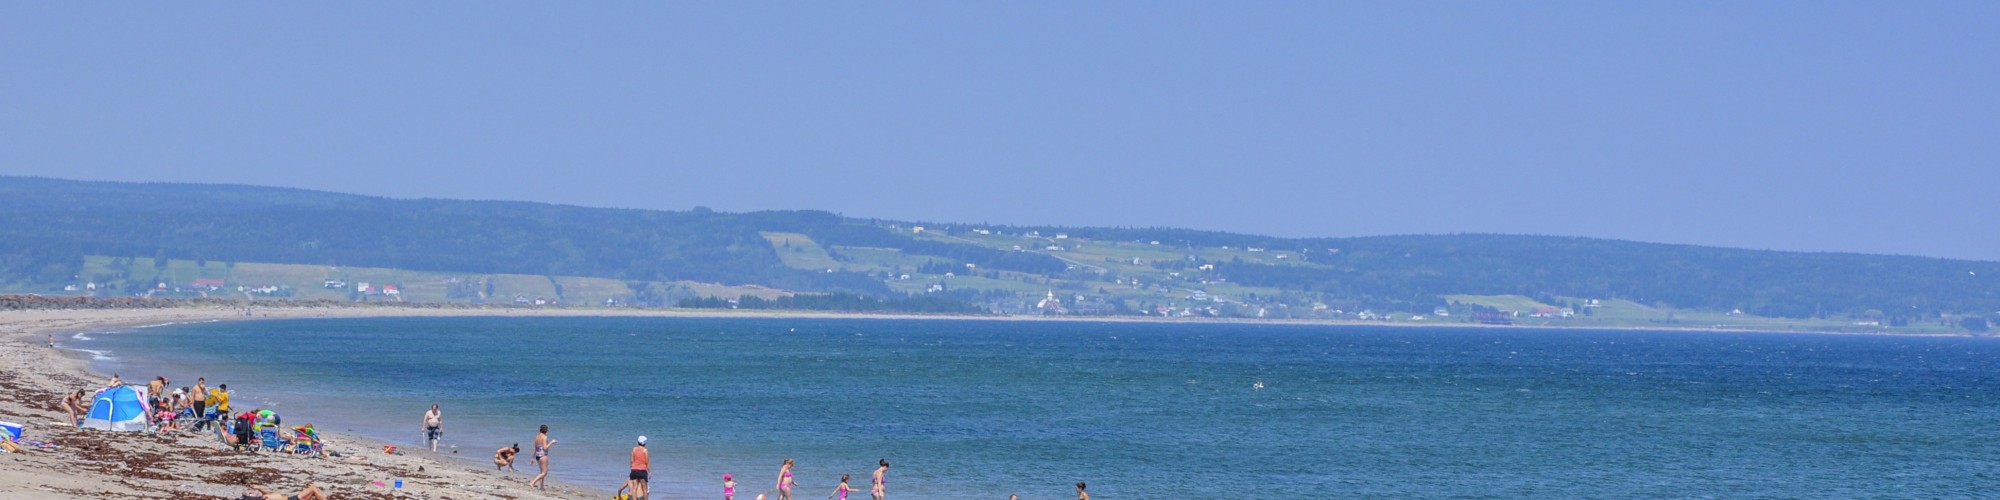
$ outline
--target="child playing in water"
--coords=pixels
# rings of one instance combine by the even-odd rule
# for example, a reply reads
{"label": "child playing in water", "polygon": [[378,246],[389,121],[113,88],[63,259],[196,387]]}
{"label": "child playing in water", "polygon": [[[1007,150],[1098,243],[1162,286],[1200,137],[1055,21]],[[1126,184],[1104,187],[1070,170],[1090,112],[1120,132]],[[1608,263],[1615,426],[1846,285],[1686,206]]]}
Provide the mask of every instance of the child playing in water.
{"label": "child playing in water", "polygon": [[733,496],[736,485],[732,478],[732,474],[726,473],[723,476],[724,494],[725,500],[733,500]]}
{"label": "child playing in water", "polygon": [[847,500],[847,494],[854,490],[849,485],[850,475],[843,474],[838,485],[834,491],[828,498],[833,498],[837,495],[840,500]]}

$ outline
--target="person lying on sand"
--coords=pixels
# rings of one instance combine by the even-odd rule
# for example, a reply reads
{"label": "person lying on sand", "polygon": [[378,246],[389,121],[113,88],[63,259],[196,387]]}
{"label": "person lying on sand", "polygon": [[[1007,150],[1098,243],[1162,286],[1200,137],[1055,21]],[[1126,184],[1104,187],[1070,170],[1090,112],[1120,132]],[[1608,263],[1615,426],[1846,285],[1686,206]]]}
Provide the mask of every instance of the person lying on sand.
{"label": "person lying on sand", "polygon": [[314,485],[309,484],[297,494],[288,496],[277,493],[255,484],[249,484],[243,494],[240,500],[329,500],[330,498],[325,492]]}

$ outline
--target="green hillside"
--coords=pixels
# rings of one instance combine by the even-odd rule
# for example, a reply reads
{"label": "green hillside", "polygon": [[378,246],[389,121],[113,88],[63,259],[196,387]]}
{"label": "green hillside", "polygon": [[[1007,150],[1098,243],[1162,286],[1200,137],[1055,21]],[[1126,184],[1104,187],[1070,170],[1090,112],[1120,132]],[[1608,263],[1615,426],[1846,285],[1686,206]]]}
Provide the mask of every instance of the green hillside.
{"label": "green hillside", "polygon": [[[760,304],[861,304],[923,296],[922,310],[953,310],[936,301],[961,302],[1004,314],[1109,314],[1334,319],[1437,322],[1506,321],[1535,324],[1716,326],[1768,328],[1953,330],[1978,327],[2000,311],[2000,263],[1901,256],[1761,251],[1566,237],[1495,235],[1440,235],[1294,239],[1165,228],[1015,227],[852,219],[815,211],[733,213],[610,209],[513,202],[395,199],[251,186],[115,183],[0,176],[0,290],[40,293],[94,293],[106,296],[236,294],[254,299],[269,295],[350,300],[512,302],[516,299],[641,306],[729,304],[688,298],[757,296]],[[791,292],[878,298],[782,300]],[[1547,317],[1536,310],[1567,307],[1572,317]],[[376,288],[374,295],[355,290],[362,281]],[[380,295],[380,285],[397,286],[394,296]]]}

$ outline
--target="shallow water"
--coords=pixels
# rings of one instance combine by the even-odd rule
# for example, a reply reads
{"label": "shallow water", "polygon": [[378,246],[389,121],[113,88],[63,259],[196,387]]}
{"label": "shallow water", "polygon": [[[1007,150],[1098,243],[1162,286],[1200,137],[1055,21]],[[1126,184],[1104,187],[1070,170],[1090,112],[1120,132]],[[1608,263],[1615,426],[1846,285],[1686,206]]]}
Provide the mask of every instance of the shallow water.
{"label": "shallow water", "polygon": [[107,352],[99,367],[138,381],[159,372],[186,386],[198,375],[232,386],[242,404],[274,404],[290,423],[306,421],[416,445],[423,410],[436,401],[446,410],[447,443],[480,462],[504,444],[531,442],[538,423],[553,427],[555,476],[609,489],[621,482],[632,437],[650,436],[656,490],[673,496],[717,497],[722,472],[735,473],[743,500],[769,489],[782,458],[796,458],[800,498],[821,498],[845,472],[863,489],[878,457],[891,460],[891,498],[1074,498],[1070,484],[1088,480],[1094,498],[1230,498],[1387,496],[1620,497],[1991,497],[2000,474],[2000,342],[1992,339],[1620,331],[1561,331],[1257,325],[886,320],[643,318],[377,318],[185,324],[99,335],[77,346]]}

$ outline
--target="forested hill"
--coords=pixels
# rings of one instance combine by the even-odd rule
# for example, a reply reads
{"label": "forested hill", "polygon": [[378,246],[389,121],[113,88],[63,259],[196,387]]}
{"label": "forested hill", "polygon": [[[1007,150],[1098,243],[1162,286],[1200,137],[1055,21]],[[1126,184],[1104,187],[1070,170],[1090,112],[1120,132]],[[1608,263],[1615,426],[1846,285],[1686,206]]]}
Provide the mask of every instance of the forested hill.
{"label": "forested hill", "polygon": [[[291,189],[222,185],[92,182],[0,176],[0,285],[13,290],[50,290],[76,280],[87,256],[381,267],[424,271],[594,277],[638,282],[683,280],[877,296],[946,291],[942,296],[971,301],[1038,296],[1051,288],[1114,303],[1107,311],[1176,300],[1196,289],[1233,294],[1235,304],[1322,304],[1426,312],[1452,295],[1514,295],[1551,298],[1618,298],[1644,304],[1787,317],[1865,316],[1889,319],[2000,312],[2000,263],[1900,256],[1760,251],[1566,237],[1457,235],[1293,239],[1164,228],[1005,227],[854,220],[815,210],[736,213],[610,209],[518,202],[394,199]],[[964,276],[947,281],[949,268]]]}
{"label": "forested hill", "polygon": [[[609,209],[512,202],[392,199],[289,189],[218,185],[109,183],[6,177],[0,182],[0,256],[0,282],[61,282],[70,280],[85,255],[154,257],[205,260],[367,266],[456,272],[586,276],[636,280],[688,280],[727,283],[754,283],[791,289],[881,294],[888,291],[877,279],[851,272],[814,272],[784,267],[758,231],[765,228],[811,228],[842,231],[840,218],[821,212],[720,213],[704,210],[681,212]],[[889,233],[872,227],[854,227],[851,231]]]}

